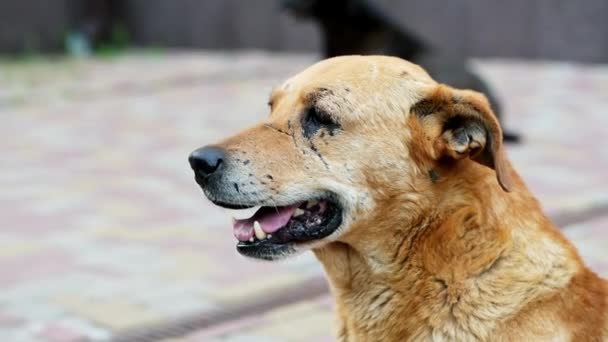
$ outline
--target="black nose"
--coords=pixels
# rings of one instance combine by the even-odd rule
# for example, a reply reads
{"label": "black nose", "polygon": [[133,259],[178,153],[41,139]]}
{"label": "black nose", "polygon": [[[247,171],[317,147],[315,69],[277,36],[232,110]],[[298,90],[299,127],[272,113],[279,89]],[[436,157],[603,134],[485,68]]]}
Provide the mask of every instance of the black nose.
{"label": "black nose", "polygon": [[224,151],[220,148],[212,146],[205,146],[207,147],[200,148],[192,152],[189,157],[189,162],[192,168],[197,175],[204,177],[210,176],[212,174],[217,172],[221,167],[224,162],[225,156]]}

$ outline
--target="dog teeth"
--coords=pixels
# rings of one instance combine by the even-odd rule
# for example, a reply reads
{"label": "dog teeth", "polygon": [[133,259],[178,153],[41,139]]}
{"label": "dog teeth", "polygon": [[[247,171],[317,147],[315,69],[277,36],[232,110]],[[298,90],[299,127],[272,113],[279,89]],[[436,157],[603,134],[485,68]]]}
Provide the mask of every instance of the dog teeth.
{"label": "dog teeth", "polygon": [[318,203],[318,201],[316,200],[310,200],[312,201],[308,201],[307,204],[306,208],[309,209],[317,205]]}
{"label": "dog teeth", "polygon": [[266,238],[266,234],[262,229],[260,224],[258,221],[254,221],[253,228],[254,226],[254,232],[257,239],[262,240]]}
{"label": "dog teeth", "polygon": [[297,208],[294,213],[293,216],[293,217],[297,217],[302,215],[305,214],[305,211],[299,208]]}
{"label": "dog teeth", "polygon": [[254,242],[255,240],[256,239],[252,236],[249,240],[249,242]]}

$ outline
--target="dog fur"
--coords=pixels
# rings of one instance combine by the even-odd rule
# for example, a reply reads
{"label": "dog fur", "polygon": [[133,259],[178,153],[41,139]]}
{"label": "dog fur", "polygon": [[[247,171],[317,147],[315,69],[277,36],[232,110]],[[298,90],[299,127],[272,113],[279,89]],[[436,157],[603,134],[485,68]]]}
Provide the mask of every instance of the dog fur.
{"label": "dog fur", "polygon": [[[319,62],[286,81],[271,93],[271,115],[263,122],[217,144],[228,152],[229,180],[243,184],[238,197],[272,203],[285,203],[323,191],[336,193],[344,211],[343,225],[330,236],[321,240],[296,246],[297,251],[312,250],[324,268],[336,303],[337,326],[336,338],[343,341],[608,341],[608,284],[585,266],[574,247],[547,218],[509,162],[503,149],[501,128],[484,96],[474,91],[456,89],[437,83],[419,66],[395,57],[377,56],[342,56]],[[311,105],[331,116],[337,125],[304,134],[301,117]],[[207,196],[228,198],[236,195],[225,188]]]}

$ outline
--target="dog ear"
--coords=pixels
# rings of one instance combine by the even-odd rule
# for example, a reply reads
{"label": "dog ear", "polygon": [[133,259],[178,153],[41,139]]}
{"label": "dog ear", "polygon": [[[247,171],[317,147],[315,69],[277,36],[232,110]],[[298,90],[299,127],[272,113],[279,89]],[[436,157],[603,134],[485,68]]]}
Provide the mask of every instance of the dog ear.
{"label": "dog ear", "polygon": [[435,86],[427,96],[412,107],[411,112],[421,120],[423,126],[432,126],[434,131],[431,135],[436,137],[432,148],[435,159],[446,158],[459,159],[468,158],[495,170],[498,182],[505,191],[510,191],[512,184],[508,171],[508,166],[502,143],[502,132],[497,119],[491,109],[488,101],[482,94],[468,90],[457,90],[444,85]]}

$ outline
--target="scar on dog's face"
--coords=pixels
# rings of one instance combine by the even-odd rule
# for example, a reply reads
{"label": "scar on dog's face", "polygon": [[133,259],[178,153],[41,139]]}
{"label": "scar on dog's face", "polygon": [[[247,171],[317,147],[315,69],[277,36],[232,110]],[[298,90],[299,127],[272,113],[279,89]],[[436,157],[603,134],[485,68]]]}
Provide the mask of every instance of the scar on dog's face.
{"label": "scar on dog's face", "polygon": [[376,56],[347,56],[329,59],[315,64],[274,89],[269,99],[270,113],[267,119],[221,142],[195,150],[189,158],[196,180],[209,200],[219,206],[233,210],[233,233],[238,241],[237,249],[241,254],[259,259],[274,260],[331,242],[365,237],[365,233],[376,232],[389,215],[405,213],[404,220],[414,220],[419,206],[432,205],[432,195],[442,183],[459,176],[447,166],[465,158],[486,166],[487,172],[495,172],[501,186],[507,191],[510,183],[503,166],[500,128],[484,97],[474,92],[457,90],[435,83],[421,67],[397,58]]}

